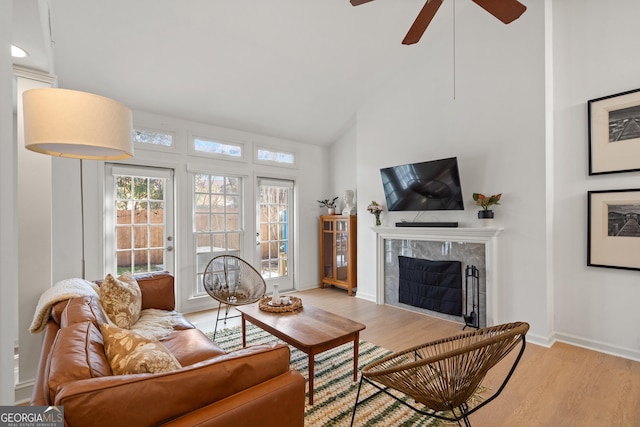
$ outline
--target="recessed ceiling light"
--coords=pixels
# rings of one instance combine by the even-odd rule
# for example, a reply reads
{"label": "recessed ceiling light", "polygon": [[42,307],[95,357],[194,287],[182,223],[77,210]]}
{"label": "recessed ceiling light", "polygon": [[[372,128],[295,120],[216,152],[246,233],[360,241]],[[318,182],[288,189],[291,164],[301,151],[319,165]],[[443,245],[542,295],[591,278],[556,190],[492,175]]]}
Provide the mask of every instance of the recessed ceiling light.
{"label": "recessed ceiling light", "polygon": [[11,45],[11,53],[12,57],[17,58],[23,58],[28,56],[28,54],[26,51],[19,47],[14,45]]}

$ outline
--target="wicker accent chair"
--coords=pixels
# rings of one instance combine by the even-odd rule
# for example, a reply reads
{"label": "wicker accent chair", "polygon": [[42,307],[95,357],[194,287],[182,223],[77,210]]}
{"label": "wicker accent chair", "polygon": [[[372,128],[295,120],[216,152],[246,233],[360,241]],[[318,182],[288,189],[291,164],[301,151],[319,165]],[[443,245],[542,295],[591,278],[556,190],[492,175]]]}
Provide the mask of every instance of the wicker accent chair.
{"label": "wicker accent chair", "polygon": [[245,305],[254,303],[264,296],[266,291],[266,284],[260,273],[246,261],[236,256],[230,255],[220,255],[215,257],[207,264],[203,277],[203,286],[207,293],[219,303],[213,338],[215,341],[222,305],[225,304],[224,323],[230,318],[239,317],[228,315],[233,306]]}
{"label": "wicker accent chair", "polygon": [[[371,363],[363,368],[352,416],[351,425],[354,423],[357,406],[383,392],[423,415],[456,422],[460,425],[470,426],[468,416],[493,400],[500,394],[511,377],[523,354],[526,344],[525,336],[529,328],[528,323],[516,322],[479,329],[417,346],[390,355]],[[520,343],[520,350],[498,390],[471,410],[468,402],[477,390],[488,371],[511,352]],[[379,389],[373,394],[359,402],[360,392],[364,381]],[[391,393],[390,389],[406,394],[409,398],[424,405],[424,409],[413,405]]]}

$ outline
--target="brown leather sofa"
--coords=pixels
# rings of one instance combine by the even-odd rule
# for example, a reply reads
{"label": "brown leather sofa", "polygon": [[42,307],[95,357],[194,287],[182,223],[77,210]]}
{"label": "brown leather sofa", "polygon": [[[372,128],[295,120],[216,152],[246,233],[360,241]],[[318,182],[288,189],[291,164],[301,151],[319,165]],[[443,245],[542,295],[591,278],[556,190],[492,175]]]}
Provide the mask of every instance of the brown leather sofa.
{"label": "brown leather sofa", "polygon": [[[181,369],[165,373],[149,374],[113,375],[106,359],[99,325],[106,320],[97,300],[92,297],[76,297],[54,304],[46,326],[37,376],[31,401],[32,405],[63,405],[66,426],[186,426],[304,426],[305,380],[298,372],[290,369],[290,352],[288,347],[280,344],[254,346],[226,353],[186,320],[174,328],[173,332],[161,341],[182,365]],[[151,308],[173,310],[175,306],[174,277],[167,273],[155,273],[136,277],[142,292],[142,309]]]}

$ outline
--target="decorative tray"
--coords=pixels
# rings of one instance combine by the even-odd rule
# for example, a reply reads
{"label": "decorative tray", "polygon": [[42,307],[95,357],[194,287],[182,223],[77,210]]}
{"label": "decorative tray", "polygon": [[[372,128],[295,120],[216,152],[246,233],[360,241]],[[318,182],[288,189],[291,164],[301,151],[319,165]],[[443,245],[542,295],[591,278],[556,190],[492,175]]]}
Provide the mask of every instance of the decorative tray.
{"label": "decorative tray", "polygon": [[259,302],[259,309],[263,311],[278,313],[291,312],[296,311],[302,309],[302,302],[300,298],[296,297],[289,297],[289,303],[281,304],[273,303],[271,297],[263,297]]}

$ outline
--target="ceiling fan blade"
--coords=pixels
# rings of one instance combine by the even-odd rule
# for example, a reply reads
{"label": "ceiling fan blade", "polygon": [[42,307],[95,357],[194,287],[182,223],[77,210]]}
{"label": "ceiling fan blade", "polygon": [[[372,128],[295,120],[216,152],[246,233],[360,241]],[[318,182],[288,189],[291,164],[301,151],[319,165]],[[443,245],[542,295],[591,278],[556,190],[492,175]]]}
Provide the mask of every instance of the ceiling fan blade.
{"label": "ceiling fan blade", "polygon": [[526,6],[516,0],[473,0],[473,1],[502,22],[507,24],[519,18],[526,10]]}
{"label": "ceiling fan blade", "polygon": [[354,6],[356,6],[367,3],[374,0],[350,0],[350,3]]}
{"label": "ceiling fan blade", "polygon": [[427,1],[415,20],[402,42],[402,44],[408,45],[417,43],[423,35],[431,21],[442,4],[443,0],[431,0]]}

